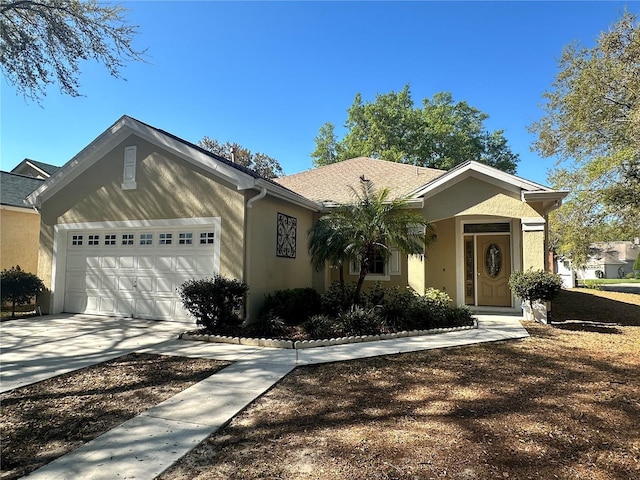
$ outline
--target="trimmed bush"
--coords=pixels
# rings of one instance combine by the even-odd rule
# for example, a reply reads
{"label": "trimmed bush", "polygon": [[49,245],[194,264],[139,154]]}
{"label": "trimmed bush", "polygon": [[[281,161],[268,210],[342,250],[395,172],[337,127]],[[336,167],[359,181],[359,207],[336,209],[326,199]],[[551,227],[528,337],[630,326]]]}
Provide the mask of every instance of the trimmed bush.
{"label": "trimmed bush", "polygon": [[185,308],[196,320],[196,324],[201,326],[213,333],[218,333],[229,327],[238,327],[242,322],[242,314],[245,295],[249,288],[244,282],[234,279],[228,279],[217,274],[213,279],[194,279],[186,281],[178,288],[178,292]]}
{"label": "trimmed bush", "polygon": [[325,293],[321,297],[321,312],[332,317],[336,317],[343,312],[349,311],[352,305],[352,301],[356,290],[356,285],[352,283],[344,285],[344,290],[339,282],[334,282],[329,287]]}
{"label": "trimmed bush", "polygon": [[559,275],[539,270],[530,270],[526,271],[517,271],[512,273],[509,280],[509,286],[515,295],[525,301],[528,301],[532,305],[536,301],[550,301],[558,295],[562,288],[562,280]]}
{"label": "trimmed bush", "polygon": [[314,288],[296,288],[292,289],[280,290],[266,296],[258,316],[261,317],[272,315],[279,317],[288,325],[299,325],[308,319],[313,315],[320,313],[321,309],[321,296]]}
{"label": "trimmed bush", "polygon": [[30,303],[32,299],[44,290],[45,286],[41,279],[32,273],[22,271],[18,265],[7,270],[0,271],[0,298],[2,303],[7,302],[11,302],[11,316],[15,318],[16,307]]}

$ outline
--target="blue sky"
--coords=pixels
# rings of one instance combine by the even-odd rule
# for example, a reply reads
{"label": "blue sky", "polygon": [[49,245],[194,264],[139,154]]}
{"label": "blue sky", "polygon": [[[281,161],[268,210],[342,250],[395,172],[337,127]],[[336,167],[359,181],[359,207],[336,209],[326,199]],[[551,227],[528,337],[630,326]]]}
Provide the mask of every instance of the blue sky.
{"label": "blue sky", "polygon": [[82,98],[65,97],[54,86],[40,104],[28,103],[1,79],[1,169],[10,170],[25,157],[61,166],[125,113],[195,143],[204,136],[236,142],[256,152],[262,152],[279,160],[287,175],[311,168],[314,139],[321,125],[329,120],[337,126],[336,133],[342,137],[346,111],[359,91],[367,102],[377,94],[398,91],[408,82],[416,105],[438,92],[451,91],[456,102],[462,100],[490,115],[486,125],[490,130],[504,129],[511,149],[520,155],[518,175],[544,184],[555,159],[543,159],[529,149],[534,138],[525,128],[541,116],[542,93],[550,87],[557,72],[557,61],[564,46],[575,40],[591,48],[599,33],[616,21],[625,7],[634,14],[640,13],[640,2],[524,2],[520,1],[470,2],[279,2],[141,1],[124,3],[130,23],[140,26],[135,47],[148,49],[148,63],[129,63],[123,70],[126,81],[111,78],[101,64],[84,62],[80,79]]}

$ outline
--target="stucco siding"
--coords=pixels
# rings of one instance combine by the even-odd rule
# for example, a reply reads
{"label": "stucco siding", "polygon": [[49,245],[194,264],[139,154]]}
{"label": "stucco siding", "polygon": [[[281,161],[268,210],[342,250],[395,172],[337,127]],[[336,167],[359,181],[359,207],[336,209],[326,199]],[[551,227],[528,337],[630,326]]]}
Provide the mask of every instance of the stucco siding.
{"label": "stucco siding", "polygon": [[527,232],[522,232],[522,269],[525,271],[529,269],[540,270],[545,270],[545,255],[544,240],[545,236],[543,231],[529,231]]}
{"label": "stucco siding", "polygon": [[423,295],[425,291],[425,262],[426,260],[424,256],[419,256],[415,255],[409,257],[407,262],[408,274],[408,283],[411,288],[419,294]]}
{"label": "stucco siding", "polygon": [[455,219],[447,219],[433,223],[433,233],[438,237],[427,250],[425,266],[425,288],[432,287],[447,293],[452,299],[456,299],[456,256]]}
{"label": "stucco siding", "polygon": [[428,221],[435,221],[456,216],[469,215],[482,215],[495,217],[518,218],[535,217],[539,216],[538,212],[529,205],[521,201],[520,194],[506,190],[475,178],[468,178],[425,200],[424,213]]}
{"label": "stucco siding", "polygon": [[18,265],[24,271],[37,274],[38,258],[38,235],[40,223],[40,216],[34,211],[20,211],[9,208],[1,207],[0,212],[0,269],[4,270]]}
{"label": "stucco siding", "polygon": [[[311,211],[268,196],[253,203],[252,207],[247,209],[247,259],[245,280],[249,287],[247,315],[250,322],[255,319],[266,294],[271,293],[277,290],[313,286],[313,270],[307,247],[307,234],[313,223],[314,215]],[[277,255],[278,223],[278,213],[295,219],[295,258]]]}

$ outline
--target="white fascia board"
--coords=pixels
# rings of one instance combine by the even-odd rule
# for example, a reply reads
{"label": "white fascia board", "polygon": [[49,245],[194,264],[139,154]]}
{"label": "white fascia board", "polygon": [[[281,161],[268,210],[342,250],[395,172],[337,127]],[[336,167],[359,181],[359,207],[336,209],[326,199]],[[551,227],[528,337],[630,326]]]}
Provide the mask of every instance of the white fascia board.
{"label": "white fascia board", "polygon": [[40,206],[42,202],[46,200],[62,189],[66,185],[89,168],[100,158],[102,153],[107,151],[114,147],[128,136],[131,131],[124,131],[127,121],[132,122],[129,117],[123,116],[113,125],[106,130],[93,141],[77,154],[58,171],[54,176],[47,180],[37,189],[26,198],[27,203],[31,205]]}
{"label": "white fascia board", "polygon": [[527,202],[538,201],[547,201],[562,200],[571,192],[563,190],[548,190],[544,191],[522,191],[522,200]]}
{"label": "white fascia board", "polygon": [[26,162],[26,164],[38,172],[45,178],[49,178],[51,175],[27,159]]}
{"label": "white fascia board", "polygon": [[515,193],[519,193],[524,190],[528,191],[535,190],[549,191],[548,187],[529,181],[481,163],[473,161],[469,161],[458,166],[449,171],[413,192],[412,195],[427,198],[431,197],[467,178],[475,178],[511,191]]}
{"label": "white fascia board", "polygon": [[26,205],[23,207],[11,205],[0,205],[0,209],[2,210],[13,211],[22,213],[33,214],[39,214],[39,212],[31,206]]}

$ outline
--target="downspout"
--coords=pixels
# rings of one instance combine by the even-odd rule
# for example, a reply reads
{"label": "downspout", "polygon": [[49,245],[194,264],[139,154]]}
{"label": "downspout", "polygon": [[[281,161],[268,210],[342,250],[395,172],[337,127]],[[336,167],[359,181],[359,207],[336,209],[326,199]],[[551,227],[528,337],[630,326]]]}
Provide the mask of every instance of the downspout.
{"label": "downspout", "polygon": [[[244,282],[251,288],[251,281],[250,277],[252,252],[252,222],[249,217],[249,213],[253,206],[253,204],[265,198],[267,193],[266,187],[261,187],[259,194],[254,196],[247,201],[245,213],[245,237],[244,260]],[[245,323],[250,323],[251,319],[247,314],[247,310],[251,293],[250,289],[247,293],[245,300]]]}

